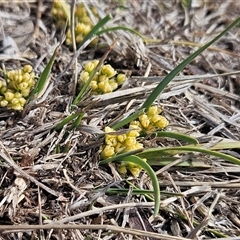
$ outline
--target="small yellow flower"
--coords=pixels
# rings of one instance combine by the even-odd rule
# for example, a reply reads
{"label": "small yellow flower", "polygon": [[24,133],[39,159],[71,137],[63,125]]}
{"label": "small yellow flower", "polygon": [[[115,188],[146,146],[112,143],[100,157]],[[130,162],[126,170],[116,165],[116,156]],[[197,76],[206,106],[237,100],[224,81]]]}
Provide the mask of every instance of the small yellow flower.
{"label": "small yellow flower", "polygon": [[84,67],[85,68],[85,72],[86,71],[89,73],[91,73],[95,68],[96,67],[93,61],[86,63]]}
{"label": "small yellow flower", "polygon": [[98,88],[98,86],[97,81],[91,81],[90,86],[91,89],[93,90],[97,90]]}
{"label": "small yellow flower", "polygon": [[84,83],[88,81],[87,80],[89,79],[89,73],[85,71],[84,71],[80,74],[80,78]]}
{"label": "small yellow flower", "polygon": [[26,73],[30,73],[34,70],[33,69],[31,65],[26,65],[23,67],[23,71]]}
{"label": "small yellow flower", "polygon": [[8,105],[8,101],[6,100],[2,100],[0,103],[1,108],[2,107],[6,107]]}
{"label": "small yellow flower", "polygon": [[142,126],[140,122],[138,121],[132,121],[129,126],[129,129],[132,129],[138,131],[136,132],[141,132],[142,130]]}
{"label": "small yellow flower", "polygon": [[149,118],[146,114],[142,114],[144,115],[139,116],[139,120],[141,124],[144,128],[147,128],[149,126],[150,122]]}
{"label": "small yellow flower", "polygon": [[111,157],[115,155],[115,151],[114,147],[108,145],[107,144],[101,153],[101,158],[104,159]]}
{"label": "small yellow flower", "polygon": [[14,98],[14,93],[13,93],[9,91],[8,91],[4,93],[5,99],[5,100],[9,102],[10,101]]}
{"label": "small yellow flower", "polygon": [[100,73],[103,75],[105,75],[109,78],[111,78],[116,75],[116,71],[114,70],[110,64],[106,64],[108,65],[103,65],[100,70]]}
{"label": "small yellow flower", "polygon": [[127,172],[127,170],[126,165],[125,165],[121,163],[118,167],[117,169],[119,173],[123,174],[124,176]]}
{"label": "small yellow flower", "polygon": [[126,80],[126,75],[124,74],[118,74],[116,80],[119,85],[123,84]]}
{"label": "small yellow flower", "polygon": [[118,86],[117,82],[113,79],[111,79],[110,81],[109,79],[109,83],[113,92],[115,90],[119,87]]}
{"label": "small yellow flower", "polygon": [[120,143],[124,142],[127,136],[124,134],[120,135],[119,136],[118,134],[117,139]]}
{"label": "small yellow flower", "polygon": [[139,136],[140,135],[138,131],[139,130],[131,130],[126,133],[127,137],[135,137],[135,138]]}
{"label": "small yellow flower", "polygon": [[28,97],[30,93],[30,89],[26,88],[28,89],[23,89],[21,92],[22,96],[24,97]]}
{"label": "small yellow flower", "polygon": [[161,108],[160,108],[157,106],[153,106],[149,107],[149,109],[147,111],[147,115],[149,116],[158,115],[162,112]]}
{"label": "small yellow flower", "polygon": [[155,123],[162,119],[162,116],[156,114],[154,115],[153,115],[150,119],[152,123]]}
{"label": "small yellow flower", "polygon": [[16,110],[22,110],[23,108],[23,106],[19,103],[15,105],[11,105],[11,109]]}
{"label": "small yellow flower", "polygon": [[161,129],[162,129],[168,126],[169,124],[169,122],[165,117],[161,116],[161,118],[156,124],[157,127]]}
{"label": "small yellow flower", "polygon": [[127,137],[125,141],[125,146],[127,147],[131,147],[135,145],[136,143],[136,138],[134,137]]}
{"label": "small yellow flower", "polygon": [[76,35],[81,34],[82,34],[86,25],[83,23],[77,23],[76,28],[75,26],[75,31]]}

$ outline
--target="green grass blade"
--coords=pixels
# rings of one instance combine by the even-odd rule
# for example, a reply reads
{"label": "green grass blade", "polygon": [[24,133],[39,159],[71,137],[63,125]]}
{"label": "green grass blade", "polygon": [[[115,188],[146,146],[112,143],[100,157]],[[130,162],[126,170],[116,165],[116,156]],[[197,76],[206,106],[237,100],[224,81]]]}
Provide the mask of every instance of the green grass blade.
{"label": "green grass blade", "polygon": [[[106,193],[113,194],[127,194],[129,191],[129,189],[123,188],[109,188],[106,192]],[[154,191],[153,190],[141,189],[135,188],[137,189],[133,189],[132,192],[133,195],[145,195],[154,194]],[[181,197],[185,196],[183,194],[170,192],[164,191],[160,191],[160,193],[164,193],[162,194],[169,196]]]}
{"label": "green grass blade", "polygon": [[137,111],[126,118],[120,121],[111,127],[114,129],[117,129],[121,127],[126,125],[132,121],[133,121],[137,118],[142,114],[144,113],[144,109],[141,109]]}
{"label": "green grass blade", "polygon": [[50,60],[45,68],[41,74],[29,98],[31,100],[38,97],[43,89],[44,89],[44,87],[47,83],[49,78],[50,72],[51,74],[52,67],[56,57],[57,51],[58,53],[59,46],[57,46]]}
{"label": "green grass blade", "polygon": [[152,92],[146,100],[141,107],[143,109],[148,109],[159,95],[164,89],[171,80],[185,67],[192,61],[201,53],[220,38],[232,28],[240,22],[240,17],[239,17],[233,22],[223,31],[212,40],[206,44],[202,47],[192,54],[175,68],[164,78]]}
{"label": "green grass blade", "polygon": [[129,156],[128,156],[120,160],[123,162],[131,162],[140,166],[146,171],[150,178],[151,179],[154,191],[155,206],[154,207],[154,216],[156,216],[158,214],[160,206],[160,189],[157,177],[155,173],[149,164],[140,158],[136,156],[133,155]]}
{"label": "green grass blade", "polygon": [[[183,161],[174,165],[175,167],[200,168],[204,169],[212,167],[210,166],[212,165],[206,164],[206,161],[202,160],[199,156],[195,157],[193,156],[188,160]],[[147,163],[151,166],[165,166],[181,158],[177,157],[159,157],[159,155],[156,155],[152,157],[147,159]]]}
{"label": "green grass blade", "polygon": [[78,118],[82,118],[84,114],[85,113],[79,112],[76,113],[69,116],[64,119],[58,124],[57,125],[55,128],[56,132],[57,131],[61,130],[64,126],[73,120],[77,118],[78,120]]}
{"label": "green grass blade", "polygon": [[[156,216],[158,214],[160,206],[160,189],[157,177],[155,173],[149,164],[137,156],[131,155],[129,156],[127,156],[119,158],[110,158],[100,162],[100,164],[113,162],[115,161],[124,162],[130,162],[138,165],[144,169],[147,173],[151,179],[152,181],[154,192],[155,203],[154,212],[154,216]],[[129,151],[128,154],[130,153]],[[121,155],[123,155],[122,153]],[[106,161],[107,160],[109,161]]]}
{"label": "green grass blade", "polygon": [[115,31],[121,30],[128,31],[138,36],[144,40],[145,39],[144,36],[143,36],[137,31],[131,28],[130,28],[123,26],[115,26],[117,27],[106,28],[97,32],[96,35],[99,36],[105,33]]}
{"label": "green grass blade", "polygon": [[97,33],[99,30],[101,28],[112,18],[110,14],[107,15],[97,23],[85,37],[83,40],[78,46],[80,48],[83,44],[94,36],[97,36]]}
{"label": "green grass blade", "polygon": [[165,137],[172,138],[183,141],[190,143],[195,145],[198,144],[198,143],[197,139],[194,138],[184,134],[172,132],[166,131],[160,131],[156,132],[156,134],[158,137]]}
{"label": "green grass blade", "polygon": [[161,155],[165,156],[169,155],[173,155],[185,152],[198,152],[208,154],[217,157],[221,158],[227,161],[235,164],[240,165],[240,161],[239,159],[229,155],[219,152],[206,149],[201,147],[189,146],[181,146],[179,147],[159,148],[151,148],[146,150],[142,152],[137,154],[140,158],[151,158],[151,156],[155,156],[157,154],[161,159]]}
{"label": "green grass blade", "polygon": [[143,149],[138,149],[136,150],[131,151],[124,153],[120,154],[110,158],[108,158],[104,160],[100,161],[101,162],[98,164],[103,165],[116,161],[122,161],[120,160],[127,156],[132,155],[134,155],[143,151]]}
{"label": "green grass blade", "polygon": [[84,113],[83,113],[79,114],[79,115],[72,125],[69,130],[70,131],[78,127],[81,122],[82,119],[84,115]]}

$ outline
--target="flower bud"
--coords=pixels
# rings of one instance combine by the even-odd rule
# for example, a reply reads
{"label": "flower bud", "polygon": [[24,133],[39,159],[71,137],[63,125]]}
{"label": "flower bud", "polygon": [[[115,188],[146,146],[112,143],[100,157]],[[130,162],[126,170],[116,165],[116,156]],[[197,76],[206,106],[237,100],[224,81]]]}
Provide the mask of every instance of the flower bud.
{"label": "flower bud", "polygon": [[31,73],[33,70],[32,66],[30,65],[24,65],[23,70],[25,73]]}
{"label": "flower bud", "polygon": [[108,145],[107,144],[101,153],[101,158],[104,159],[111,157],[115,155],[114,147]]}
{"label": "flower bud", "polygon": [[9,102],[10,101],[14,98],[14,93],[8,91],[4,93],[5,99],[6,100]]}
{"label": "flower bud", "polygon": [[150,122],[150,121],[147,115],[146,114],[142,114],[144,115],[139,116],[139,120],[141,124],[144,128],[147,128],[149,126]]}
{"label": "flower bud", "polygon": [[126,80],[126,75],[124,74],[118,74],[116,80],[119,85],[123,84]]}
{"label": "flower bud", "polygon": [[106,64],[108,65],[103,65],[101,68],[100,73],[103,75],[107,75],[108,78],[112,78],[116,73],[116,72],[112,67],[110,64]]}
{"label": "flower bud", "polygon": [[0,103],[1,108],[2,107],[6,107],[8,105],[8,101],[6,100],[2,100]]}

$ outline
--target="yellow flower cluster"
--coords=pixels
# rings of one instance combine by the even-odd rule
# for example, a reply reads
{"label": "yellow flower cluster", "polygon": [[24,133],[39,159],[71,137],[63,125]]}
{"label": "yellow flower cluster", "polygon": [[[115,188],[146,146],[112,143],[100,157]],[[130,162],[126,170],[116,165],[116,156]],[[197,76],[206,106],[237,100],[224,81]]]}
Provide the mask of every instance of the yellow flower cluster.
{"label": "yellow flower cluster", "polygon": [[[159,129],[162,129],[168,126],[169,122],[164,116],[158,115],[163,111],[157,106],[151,106],[145,114],[140,115],[136,121],[132,121],[129,126],[129,131],[125,134],[117,135],[119,134],[114,134],[114,130],[108,127],[105,128],[105,144],[101,148],[101,158],[106,159],[114,156],[120,153],[126,152],[143,148],[143,144],[142,144],[137,141],[137,137],[140,136],[141,132],[153,132]],[[133,176],[138,177],[142,169],[139,165],[129,162],[122,162],[118,167],[118,171],[123,174],[126,174],[129,170]]]}
{"label": "yellow flower cluster", "polygon": [[35,83],[35,74],[34,74],[32,66],[28,65],[25,65],[22,69],[6,71],[4,72],[5,78],[5,80],[0,80],[0,107],[6,107],[10,109],[17,110],[22,110],[24,105],[25,105],[27,97],[29,96],[31,90]]}
{"label": "yellow flower cluster", "polygon": [[[55,20],[58,27],[62,27],[66,24],[67,20],[67,14],[70,14],[70,6],[69,4],[64,2],[65,1],[60,2],[59,0],[54,0],[52,7],[52,15]],[[70,22],[70,19],[69,20]]]}
{"label": "yellow flower cluster", "polygon": [[162,129],[168,126],[169,124],[168,120],[163,116],[162,115],[158,115],[162,112],[162,109],[157,106],[150,106],[146,113],[139,116],[138,119],[139,120],[133,121],[131,122],[129,128],[138,130],[140,132],[153,132],[159,129]]}
{"label": "yellow flower cluster", "polygon": [[[77,45],[82,42],[85,36],[89,33],[93,26],[93,24],[83,3],[80,3],[76,5],[75,14],[75,40]],[[62,25],[63,27],[66,22],[67,18],[67,14],[68,12],[70,16],[70,6],[68,3],[64,3],[64,7],[63,8],[63,3],[60,3],[59,0],[55,0],[53,4],[52,13],[53,16],[57,23],[57,26],[61,27]],[[68,27],[66,34],[66,44],[70,47],[72,47],[73,43],[72,38],[71,31]],[[96,44],[98,40],[96,39],[91,42],[91,46]],[[93,14],[97,16],[95,9],[92,9]]]}
{"label": "yellow flower cluster", "polygon": [[[118,74],[110,64],[106,64],[108,65],[103,65],[95,75],[92,80],[90,84],[90,87],[92,91],[92,94],[95,95],[109,93],[117,89],[126,79],[126,75],[124,74]],[[84,71],[81,72],[80,77],[80,85],[81,85],[87,82],[92,71],[95,69],[99,62],[98,60],[93,60],[93,61],[86,63],[84,67]]]}
{"label": "yellow flower cluster", "polygon": [[[103,147],[102,145],[101,152],[101,157],[102,159],[106,159],[112,157],[117,154],[126,152],[143,148],[142,144],[138,142],[136,138],[140,135],[138,131],[134,130],[130,130],[125,134],[114,134],[114,130],[110,127],[106,127],[105,130],[106,133],[110,133],[105,135],[105,143]],[[126,174],[128,169],[132,174],[133,176],[137,177],[141,171],[142,169],[139,165],[128,162],[122,162],[120,166],[119,164],[118,171],[123,174]]]}

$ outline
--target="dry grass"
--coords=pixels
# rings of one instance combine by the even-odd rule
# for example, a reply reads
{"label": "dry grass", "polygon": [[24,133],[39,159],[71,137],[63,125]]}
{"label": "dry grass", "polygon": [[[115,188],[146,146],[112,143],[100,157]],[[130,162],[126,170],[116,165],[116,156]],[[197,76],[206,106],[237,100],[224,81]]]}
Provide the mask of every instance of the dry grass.
{"label": "dry grass", "polygon": [[[99,148],[101,141],[98,136],[106,126],[135,111],[161,79],[200,45],[206,43],[238,17],[240,6],[239,1],[192,1],[192,8],[186,12],[178,1],[113,1],[92,1],[101,16],[111,13],[113,17],[111,25],[121,25],[130,26],[149,38],[157,41],[145,44],[138,37],[122,31],[104,35],[95,49],[84,49],[74,64],[64,71],[74,55],[66,46],[62,45],[52,72],[51,79],[46,93],[22,113],[14,112],[0,108],[0,119],[0,239],[180,239],[208,239],[228,237],[232,239],[239,239],[240,229],[239,191],[240,187],[239,175],[240,167],[215,158],[198,154],[183,156],[192,159],[204,161],[206,167],[178,167],[174,165],[155,168],[162,191],[178,193],[183,197],[175,197],[162,194],[161,208],[158,216],[153,220],[153,202],[148,202],[144,196],[133,196],[130,190],[127,196],[106,194],[107,189],[112,186],[120,188],[129,185],[115,170],[114,166],[104,168],[99,166]],[[239,28],[235,28],[193,62],[174,80],[157,100],[164,108],[164,113],[171,123],[168,129],[193,136],[207,147],[218,142],[239,141],[240,120],[239,35]],[[51,16],[51,2],[40,1],[17,2],[13,5],[4,0],[0,2],[1,37],[2,41],[0,60],[9,69],[16,68],[30,62],[38,74],[44,69],[61,37],[61,33],[55,30],[55,26]],[[65,139],[66,127],[57,133],[54,128],[61,120],[70,115],[70,104],[73,98],[74,75],[80,73],[83,63],[87,60],[101,57],[107,51],[106,43],[110,44],[119,36],[117,44],[106,60],[118,70],[124,72],[129,76],[128,82],[116,92],[98,97],[88,97],[79,105],[78,110],[85,112],[82,124]],[[146,139],[143,142],[145,146],[176,146],[182,143],[168,139]],[[144,172],[137,180],[129,176],[128,180],[142,188],[151,188],[151,184]],[[224,152],[239,158],[239,151],[229,149]],[[63,153],[56,153],[56,146],[68,149]]]}

